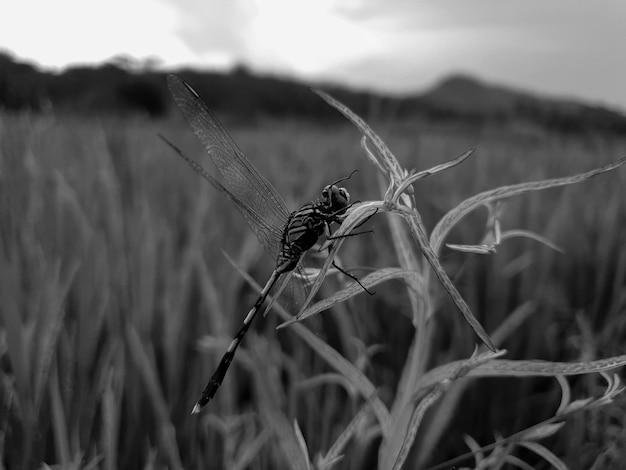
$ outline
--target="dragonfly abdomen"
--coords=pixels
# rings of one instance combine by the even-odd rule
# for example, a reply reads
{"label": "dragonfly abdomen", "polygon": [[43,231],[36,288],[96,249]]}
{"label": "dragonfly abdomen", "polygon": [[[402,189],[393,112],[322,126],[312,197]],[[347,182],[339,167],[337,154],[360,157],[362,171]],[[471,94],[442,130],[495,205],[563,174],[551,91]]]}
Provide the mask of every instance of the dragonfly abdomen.
{"label": "dragonfly abdomen", "polygon": [[192,414],[195,414],[213,398],[217,390],[220,386],[228,370],[237,350],[257,313],[265,300],[269,292],[281,274],[275,270],[263,289],[254,305],[249,311],[245,318],[241,327],[229,345],[216,370],[203,391],[199,399],[192,410]]}

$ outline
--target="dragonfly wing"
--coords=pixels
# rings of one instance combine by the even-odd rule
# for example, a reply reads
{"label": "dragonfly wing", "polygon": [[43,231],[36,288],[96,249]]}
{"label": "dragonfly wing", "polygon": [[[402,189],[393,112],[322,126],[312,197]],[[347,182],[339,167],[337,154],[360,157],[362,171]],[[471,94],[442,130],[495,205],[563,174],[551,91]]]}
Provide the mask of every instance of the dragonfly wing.
{"label": "dragonfly wing", "polygon": [[235,195],[228,190],[224,185],[198,163],[183,153],[179,148],[164,137],[160,135],[158,136],[167,144],[198,173],[203,177],[217,190],[223,193],[240,211],[263,246],[273,259],[277,258],[280,247],[281,239],[281,232],[276,229],[277,227],[269,223],[261,218],[260,214],[254,212],[250,206],[242,201]]}
{"label": "dragonfly wing", "polygon": [[[287,221],[289,212],[284,201],[278,192],[243,154],[215,115],[204,103],[197,93],[184,80],[169,74],[167,78],[169,88],[177,104],[198,138],[203,144],[223,178],[223,185],[233,197],[231,197],[267,251],[275,256],[277,246],[267,246],[268,240],[274,241],[278,239]],[[274,234],[267,234],[269,228]]]}
{"label": "dragonfly wing", "polygon": [[304,278],[305,274],[300,263],[295,270],[285,273],[281,279],[273,286],[269,292],[272,297],[272,301],[266,307],[263,315],[266,315],[274,302],[278,302],[287,312],[293,315],[299,313],[308,294],[308,290]]}

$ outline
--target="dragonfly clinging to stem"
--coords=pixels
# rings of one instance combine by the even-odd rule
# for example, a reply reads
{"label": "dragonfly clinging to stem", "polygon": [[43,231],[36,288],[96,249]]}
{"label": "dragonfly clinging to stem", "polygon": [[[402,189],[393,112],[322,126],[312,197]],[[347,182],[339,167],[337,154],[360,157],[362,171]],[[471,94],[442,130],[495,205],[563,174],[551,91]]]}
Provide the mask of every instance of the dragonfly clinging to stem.
{"label": "dragonfly clinging to stem", "polygon": [[[351,176],[327,185],[323,190],[321,200],[308,203],[290,213],[285,203],[276,190],[242,153],[215,115],[188,83],[171,74],[167,78],[169,88],[176,102],[195,133],[208,152],[222,177],[223,184],[197,163],[185,155],[175,146],[164,139],[186,162],[236,205],[265,249],[276,261],[275,268],[255,303],[245,317],[242,325],[228,347],[217,368],[193,408],[192,413],[198,413],[214,396],[225,376],[237,349],[270,291],[280,294],[285,288],[294,300],[294,304],[305,297],[300,262],[306,251],[313,247],[321,236],[330,233],[330,224],[341,224],[350,205],[350,196],[346,189],[337,185]],[[333,263],[334,266],[360,284],[356,278]],[[298,272],[298,276],[288,276],[293,271]]]}

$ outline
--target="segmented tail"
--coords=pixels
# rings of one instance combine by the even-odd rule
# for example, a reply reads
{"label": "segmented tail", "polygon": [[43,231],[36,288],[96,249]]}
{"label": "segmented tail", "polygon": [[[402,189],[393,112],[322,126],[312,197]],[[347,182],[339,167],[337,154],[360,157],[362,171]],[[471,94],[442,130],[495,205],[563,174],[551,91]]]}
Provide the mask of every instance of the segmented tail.
{"label": "segmented tail", "polygon": [[192,410],[192,414],[197,414],[214,396],[221,384],[235,355],[237,349],[242,341],[252,322],[266,298],[270,290],[281,275],[278,271],[274,270],[270,278],[263,289],[259,297],[244,319],[243,324],[231,342],[215,371]]}

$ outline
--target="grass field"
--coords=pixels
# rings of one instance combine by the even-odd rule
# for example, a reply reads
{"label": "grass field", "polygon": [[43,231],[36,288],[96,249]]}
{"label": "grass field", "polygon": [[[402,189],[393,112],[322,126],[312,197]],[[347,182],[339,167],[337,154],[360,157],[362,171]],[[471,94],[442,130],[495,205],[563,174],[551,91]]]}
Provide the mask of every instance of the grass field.
{"label": "grass field", "polygon": [[[224,255],[224,251],[262,285],[274,266],[235,209],[156,138],[158,131],[210,168],[200,144],[182,119],[160,122],[51,116],[4,116],[0,118],[0,464],[7,469],[41,468],[44,463],[62,468],[306,468],[299,431],[312,461],[327,453],[344,431],[349,438],[334,469],[391,468],[392,455],[410,431],[398,425],[386,438],[375,406],[383,404],[394,424],[408,417],[398,405],[415,391],[406,385],[439,366],[469,358],[478,341],[434,276],[417,296],[398,281],[376,285],[374,297],[362,293],[307,322],[302,324],[276,331],[282,317],[272,314],[255,322],[216,397],[198,417],[189,412],[257,293]],[[493,255],[480,255],[443,248],[439,261],[488,333],[499,331],[497,345],[508,351],[504,359],[586,362],[625,354],[626,327],[626,171],[624,167],[572,186],[522,195],[505,201],[500,220],[503,230],[526,229],[542,235],[562,249],[562,253],[529,238],[505,239]],[[406,168],[427,169],[475,147],[477,152],[457,167],[415,183],[415,201],[428,231],[463,199],[499,186],[582,173],[626,156],[626,142],[599,136],[569,137],[495,129],[468,130],[376,121],[370,122]],[[428,468],[554,417],[565,391],[553,377],[466,378],[456,368],[446,381],[436,381],[413,400],[424,413],[404,468]],[[239,146],[285,197],[291,209],[317,196],[325,183],[359,170],[346,184],[353,198],[363,201],[382,199],[376,172],[359,146],[360,133],[351,126],[324,127],[307,123],[265,120],[254,126],[225,122]],[[543,426],[537,436],[501,443],[480,467],[472,457],[441,468],[552,468],[535,444],[539,443],[572,468],[619,468],[626,459],[624,422],[626,401],[620,394],[613,402],[571,413],[562,428]],[[346,239],[339,254],[344,265],[352,267],[397,267],[402,240],[397,216],[378,214],[365,225],[376,233]],[[446,242],[478,245],[485,234],[487,211],[481,208],[457,223]],[[568,376],[572,401],[604,395],[605,383],[599,374]],[[420,332],[414,328],[416,299],[432,314]],[[329,296],[347,282],[333,275],[324,285],[320,296]],[[358,386],[359,376],[368,380],[377,392],[369,404]],[[420,261],[417,246],[404,258]]]}

